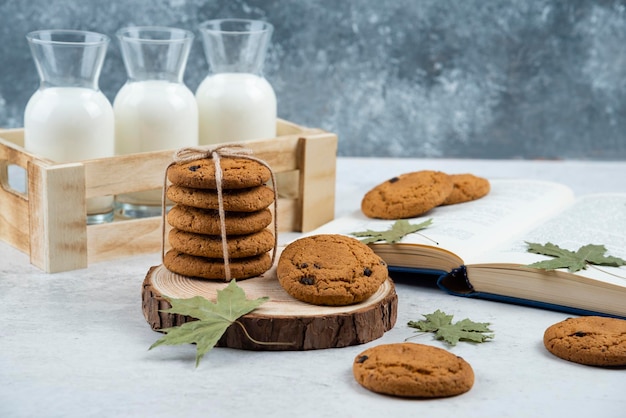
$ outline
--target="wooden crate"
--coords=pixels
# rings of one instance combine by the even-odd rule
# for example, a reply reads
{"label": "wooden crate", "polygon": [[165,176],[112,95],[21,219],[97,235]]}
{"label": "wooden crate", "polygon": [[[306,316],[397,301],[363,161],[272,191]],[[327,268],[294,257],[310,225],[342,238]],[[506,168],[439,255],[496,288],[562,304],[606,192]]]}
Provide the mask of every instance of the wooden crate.
{"label": "wooden crate", "polygon": [[[47,272],[58,272],[84,268],[90,263],[134,255],[161,251],[161,216],[131,220],[116,220],[108,224],[85,225],[86,198],[162,188],[165,167],[171,162],[173,150],[152,152],[58,164],[23,150],[23,129],[0,130],[0,238],[29,255],[32,264]],[[277,120],[277,138],[247,141],[245,145],[255,152],[255,156],[266,161],[276,173],[279,194],[277,218],[278,230],[306,232],[334,218],[337,135],[318,129],[307,128],[282,120]],[[23,167],[27,177],[26,192],[21,192],[10,188],[8,170],[9,165]]]}

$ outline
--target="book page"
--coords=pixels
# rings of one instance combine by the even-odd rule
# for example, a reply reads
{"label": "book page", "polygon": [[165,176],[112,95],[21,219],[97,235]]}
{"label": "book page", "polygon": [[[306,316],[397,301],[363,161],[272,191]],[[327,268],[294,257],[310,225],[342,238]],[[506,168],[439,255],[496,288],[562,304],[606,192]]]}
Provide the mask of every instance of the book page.
{"label": "book page", "polygon": [[[576,251],[582,246],[590,244],[603,245],[608,249],[605,255],[619,257],[626,260],[626,194],[597,194],[582,197],[560,214],[526,233],[507,242],[497,251],[491,254],[471,260],[466,260],[469,264],[488,263],[515,263],[524,265],[544,260],[548,260],[552,257],[536,254],[528,253],[526,242],[545,244],[549,242],[571,251]],[[626,278],[615,277],[611,275],[626,277],[626,267],[619,268],[602,266],[599,268],[612,274],[608,274],[591,267],[576,274],[587,277],[591,277],[622,286],[626,286]]]}
{"label": "book page", "polygon": [[[558,183],[530,180],[498,179],[490,180],[491,190],[487,196],[474,201],[453,205],[437,207],[422,216],[407,220],[412,224],[420,223],[429,219],[433,220],[432,225],[418,233],[410,234],[402,239],[402,243],[422,244],[445,249],[456,254],[465,260],[474,258],[478,254],[499,247],[510,238],[521,233],[560,211],[574,200],[572,190]],[[367,218],[359,211],[350,216],[337,219],[317,229],[311,233],[337,233],[349,235],[354,232],[369,230],[382,231],[389,229],[396,220],[378,220]]]}

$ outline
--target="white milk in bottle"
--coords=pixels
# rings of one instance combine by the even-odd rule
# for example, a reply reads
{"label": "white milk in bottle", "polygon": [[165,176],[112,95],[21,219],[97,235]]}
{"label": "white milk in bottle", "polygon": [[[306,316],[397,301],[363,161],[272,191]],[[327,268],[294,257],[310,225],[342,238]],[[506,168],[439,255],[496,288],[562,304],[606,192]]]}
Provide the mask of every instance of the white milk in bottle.
{"label": "white milk in bottle", "polygon": [[241,19],[206,20],[200,26],[205,52],[210,69],[210,73],[199,86],[196,92],[196,97],[199,113],[199,144],[204,145],[276,137],[277,100],[273,89],[262,74],[265,57],[273,29],[271,24],[261,21]]}
{"label": "white milk in bottle", "polygon": [[[170,150],[198,145],[198,110],[194,95],[183,82],[183,75],[193,38],[192,32],[176,28],[145,26],[122,28],[117,33],[129,81],[118,92],[114,101],[116,154],[121,155],[163,150]],[[151,190],[124,194],[116,196],[116,208],[121,216],[133,218],[161,215],[162,189]]]}
{"label": "white milk in bottle", "polygon": [[[107,36],[93,32],[66,30],[44,30],[28,33],[27,38],[41,79],[40,87],[31,97],[26,107],[24,117],[24,145],[26,150],[59,163],[72,162],[114,156],[114,118],[112,106],[108,100],[98,88],[98,78],[101,70],[109,40]],[[110,222],[113,218],[113,196],[92,197],[86,200],[87,223]]]}
{"label": "white milk in bottle", "polygon": [[115,98],[113,106],[116,120],[115,134],[116,150],[117,154],[127,154],[151,151],[172,149],[197,145],[198,131],[198,110],[193,93],[183,84],[157,80],[148,80],[128,83],[124,85]]}
{"label": "white milk in bottle", "polygon": [[200,140],[202,144],[237,141],[247,139],[272,138],[276,136],[277,103],[274,91],[265,78],[250,73],[220,73],[206,78],[199,87],[196,96],[199,112],[202,116],[199,122],[199,130]]}
{"label": "white milk in bottle", "polygon": [[[39,90],[31,97],[26,107],[24,119],[25,130],[24,147],[31,152],[45,157],[59,163],[72,162],[105,157],[112,157],[114,153],[114,117],[110,102],[102,92],[80,87],[62,87]],[[90,198],[86,201],[88,214],[96,214],[108,212],[112,207],[113,198],[107,196]]]}
{"label": "white milk in bottle", "polygon": [[36,154],[44,156],[56,162],[70,162],[97,158],[114,155],[114,116],[109,102],[102,92],[84,88],[74,87],[40,89],[32,96],[28,103],[25,111],[24,122],[28,128],[25,132],[25,148]]}

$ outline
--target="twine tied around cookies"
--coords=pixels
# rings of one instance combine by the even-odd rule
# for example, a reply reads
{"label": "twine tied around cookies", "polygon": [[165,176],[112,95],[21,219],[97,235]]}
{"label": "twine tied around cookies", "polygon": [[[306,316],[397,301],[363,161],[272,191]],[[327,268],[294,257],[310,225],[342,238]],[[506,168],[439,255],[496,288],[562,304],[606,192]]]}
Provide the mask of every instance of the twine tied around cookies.
{"label": "twine tied around cookies", "polygon": [[216,186],[218,197],[218,211],[225,275],[225,281],[231,281],[231,275],[227,240],[223,194],[223,173],[220,162],[221,158],[241,158],[256,161],[269,169],[273,186],[274,197],[273,208],[274,243],[271,260],[272,267],[275,261],[278,241],[278,232],[276,219],[278,194],[276,187],[276,180],[274,172],[266,162],[258,158],[253,156],[253,151],[239,144],[229,144],[217,146],[213,148],[207,147],[188,147],[182,148],[176,151],[173,156],[173,160],[168,166],[165,171],[162,196],[162,235],[161,256],[163,264],[165,255],[166,209],[167,173],[170,167],[176,164],[186,163],[201,159],[213,159],[215,168],[215,174]]}

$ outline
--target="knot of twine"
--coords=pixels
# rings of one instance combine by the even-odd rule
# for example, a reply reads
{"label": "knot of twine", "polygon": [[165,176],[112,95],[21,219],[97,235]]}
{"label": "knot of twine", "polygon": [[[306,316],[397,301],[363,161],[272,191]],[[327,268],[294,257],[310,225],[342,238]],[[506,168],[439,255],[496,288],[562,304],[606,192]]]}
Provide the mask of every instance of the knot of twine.
{"label": "knot of twine", "polygon": [[165,252],[166,194],[167,182],[167,172],[172,165],[190,162],[201,159],[214,159],[216,187],[218,196],[218,211],[220,226],[220,235],[221,239],[226,281],[231,281],[231,276],[227,240],[223,194],[223,173],[221,168],[220,159],[224,157],[241,158],[256,161],[269,169],[273,187],[274,197],[273,208],[274,240],[274,244],[272,252],[271,265],[275,262],[278,240],[278,233],[276,220],[278,195],[276,185],[276,181],[274,173],[270,166],[264,161],[253,156],[253,151],[239,144],[231,144],[227,145],[221,145],[213,148],[205,147],[190,147],[182,148],[176,151],[173,156],[173,160],[166,169],[163,183],[162,202],[162,249],[161,254],[163,263]]}

